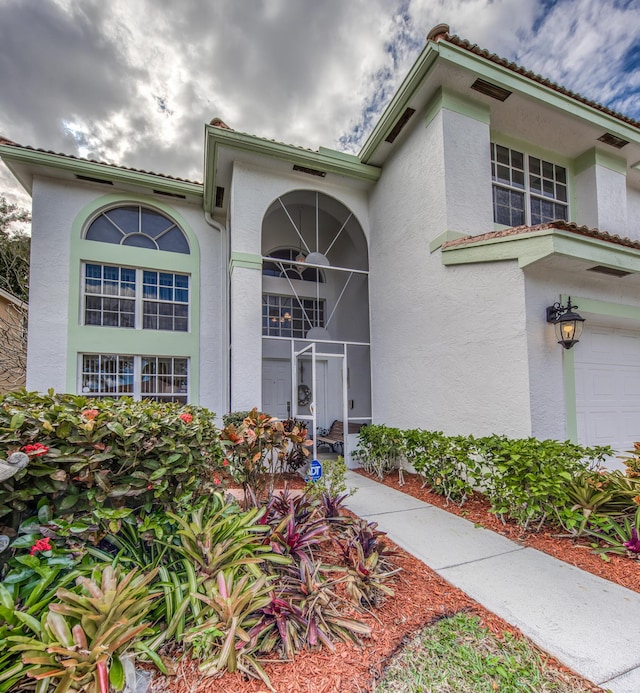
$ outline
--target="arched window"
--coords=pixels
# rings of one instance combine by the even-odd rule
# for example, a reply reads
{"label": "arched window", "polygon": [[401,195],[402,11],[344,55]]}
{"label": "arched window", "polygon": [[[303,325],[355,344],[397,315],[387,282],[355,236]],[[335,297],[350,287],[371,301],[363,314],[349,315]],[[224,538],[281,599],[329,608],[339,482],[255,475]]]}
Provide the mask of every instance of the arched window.
{"label": "arched window", "polygon": [[189,254],[190,250],[186,236],[173,220],[157,211],[137,205],[116,207],[102,212],[90,225],[85,235],[85,239],[101,242],[180,253]]}
{"label": "arched window", "polygon": [[288,261],[283,263],[264,261],[262,271],[263,275],[277,277],[287,277],[290,279],[323,283],[324,279],[321,272],[317,269],[312,267],[304,268],[304,259],[300,260],[295,265],[289,263],[304,257],[301,251],[294,248],[285,248],[287,249],[276,250],[269,253],[268,257],[278,260],[283,260]]}

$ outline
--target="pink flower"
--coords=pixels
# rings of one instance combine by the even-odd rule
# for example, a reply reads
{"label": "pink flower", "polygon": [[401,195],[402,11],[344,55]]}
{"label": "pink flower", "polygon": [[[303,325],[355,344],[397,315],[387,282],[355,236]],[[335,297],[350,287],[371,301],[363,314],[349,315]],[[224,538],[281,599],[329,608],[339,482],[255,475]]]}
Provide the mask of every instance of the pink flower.
{"label": "pink flower", "polygon": [[222,463],[223,465],[223,466],[227,467],[229,465],[229,461],[226,459],[224,459]]}
{"label": "pink flower", "polygon": [[37,540],[33,546],[32,546],[30,551],[30,555],[34,555],[36,553],[40,551],[48,551],[53,549],[50,543],[49,537]]}
{"label": "pink flower", "polygon": [[181,413],[179,417],[184,423],[188,424],[192,422],[193,418],[192,414],[188,413]]}
{"label": "pink flower", "polygon": [[221,482],[219,478],[218,477],[214,477],[213,481],[215,485],[220,485]]}
{"label": "pink flower", "polygon": [[152,484],[150,484],[147,486],[147,490],[152,490],[154,488]]}
{"label": "pink flower", "polygon": [[48,447],[40,443],[36,443],[34,444],[26,445],[22,448],[24,452],[28,455],[37,456],[41,456],[45,454],[49,451]]}
{"label": "pink flower", "polygon": [[92,420],[96,418],[99,414],[99,410],[95,409],[89,409],[82,411],[81,414],[84,418],[88,420]]}

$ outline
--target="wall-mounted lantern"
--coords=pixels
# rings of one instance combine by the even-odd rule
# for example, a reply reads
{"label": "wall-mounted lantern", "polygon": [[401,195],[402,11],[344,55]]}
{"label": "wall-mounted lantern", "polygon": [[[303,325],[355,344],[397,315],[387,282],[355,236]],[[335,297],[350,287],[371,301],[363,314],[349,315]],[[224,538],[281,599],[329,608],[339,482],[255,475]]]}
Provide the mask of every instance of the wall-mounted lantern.
{"label": "wall-mounted lantern", "polygon": [[585,320],[578,313],[573,311],[579,307],[571,304],[571,299],[569,296],[566,307],[557,302],[546,308],[546,317],[547,321],[553,324],[558,343],[562,345],[564,349],[571,349],[574,344],[578,342],[582,333]]}

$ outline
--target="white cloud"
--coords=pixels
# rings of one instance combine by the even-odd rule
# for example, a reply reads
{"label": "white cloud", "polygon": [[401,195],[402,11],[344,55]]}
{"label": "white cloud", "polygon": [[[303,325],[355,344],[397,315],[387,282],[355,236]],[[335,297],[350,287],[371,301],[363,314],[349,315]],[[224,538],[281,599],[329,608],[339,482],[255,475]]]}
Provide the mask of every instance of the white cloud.
{"label": "white cloud", "polygon": [[[0,134],[22,143],[194,179],[202,179],[203,124],[218,115],[236,129],[308,147],[343,145],[355,150],[424,45],[426,34],[436,23],[447,22],[455,33],[599,101],[639,110],[628,90],[639,88],[637,73],[618,78],[635,39],[634,28],[640,25],[638,3],[615,0],[365,0],[182,0],[109,0],[0,0],[0,74],[2,78]],[[3,167],[0,182],[5,190],[12,186]]]}

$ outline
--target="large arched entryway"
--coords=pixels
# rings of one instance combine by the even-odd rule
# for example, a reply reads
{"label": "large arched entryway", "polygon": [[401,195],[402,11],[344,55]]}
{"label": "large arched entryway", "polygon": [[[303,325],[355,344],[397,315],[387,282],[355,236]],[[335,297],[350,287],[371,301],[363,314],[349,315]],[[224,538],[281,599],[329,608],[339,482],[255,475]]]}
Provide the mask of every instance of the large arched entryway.
{"label": "large arched entryway", "polygon": [[[371,401],[368,268],[367,242],[359,222],[345,205],[323,193],[305,190],[291,192],[276,199],[267,210],[262,223],[262,410],[283,419],[291,417],[306,421],[314,435],[318,428],[329,428],[334,420],[343,421],[345,430],[356,431],[359,426],[371,422]],[[348,459],[350,447],[347,435],[344,452]]]}

